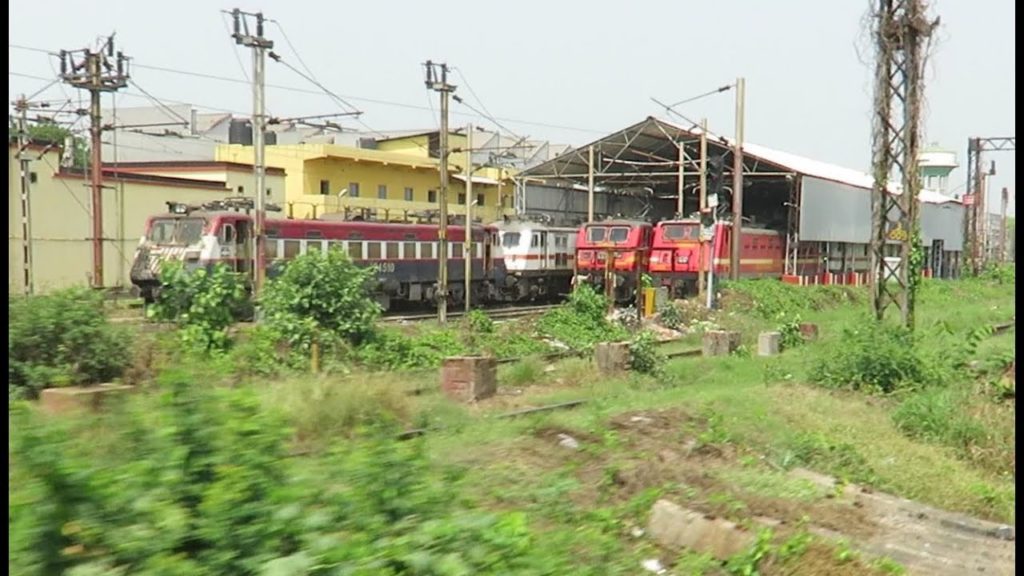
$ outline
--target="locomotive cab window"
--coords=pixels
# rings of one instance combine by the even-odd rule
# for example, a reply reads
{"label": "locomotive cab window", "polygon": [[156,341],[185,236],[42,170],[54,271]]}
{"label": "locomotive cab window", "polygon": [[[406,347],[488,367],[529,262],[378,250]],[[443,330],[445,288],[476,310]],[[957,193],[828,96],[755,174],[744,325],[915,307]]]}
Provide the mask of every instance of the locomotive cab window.
{"label": "locomotive cab window", "polygon": [[613,227],[610,229],[609,240],[613,243],[622,243],[627,241],[629,234],[629,227]]}
{"label": "locomotive cab window", "polygon": [[518,247],[522,235],[518,232],[506,232],[501,235],[502,237],[502,246],[508,248]]}
{"label": "locomotive cab window", "polygon": [[350,241],[348,244],[348,255],[351,260],[363,260],[363,244],[360,242],[354,242]]}
{"label": "locomotive cab window", "polygon": [[593,243],[602,242],[606,240],[608,228],[599,226],[591,226],[587,228],[587,242]]}
{"label": "locomotive cab window", "polygon": [[399,258],[399,244],[396,242],[385,242],[387,258],[393,260]]}
{"label": "locomotive cab window", "polygon": [[663,235],[666,240],[675,241],[690,240],[694,240],[698,239],[699,233],[695,224],[678,224],[676,225],[665,225],[663,228]]}
{"label": "locomotive cab window", "polygon": [[381,247],[379,242],[367,242],[367,259],[381,259]]}

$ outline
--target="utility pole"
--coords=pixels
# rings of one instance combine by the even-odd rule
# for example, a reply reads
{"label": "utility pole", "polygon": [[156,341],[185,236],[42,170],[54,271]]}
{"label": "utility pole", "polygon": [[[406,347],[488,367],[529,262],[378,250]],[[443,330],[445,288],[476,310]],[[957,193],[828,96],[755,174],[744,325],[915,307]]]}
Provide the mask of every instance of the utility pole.
{"label": "utility pole", "polygon": [[[699,202],[699,215],[701,227],[699,238],[698,267],[698,296],[706,291],[705,281],[705,246],[706,242],[704,237],[703,226],[703,217],[707,207],[707,119],[702,119],[701,123],[700,146],[700,157]],[[710,259],[710,264],[713,268],[714,262],[714,256],[712,255]]]}
{"label": "utility pole", "polygon": [[92,215],[92,241],[93,263],[92,286],[96,288],[104,288],[102,185],[102,140],[101,94],[105,92],[114,92],[126,86],[129,77],[128,68],[128,58],[114,48],[114,36],[110,35],[98,51],[87,48],[80,50],[60,52],[61,77],[63,81],[77,88],[89,91],[90,98],[91,193]]}
{"label": "utility pole", "polygon": [[472,262],[472,208],[473,204],[472,185],[473,168],[472,164],[473,150],[472,143],[473,125],[469,123],[466,134],[466,165],[465,169],[466,179],[465,187],[466,191],[465,229],[464,252],[464,276],[465,308],[466,313],[470,312],[471,304]]}
{"label": "utility pole", "polygon": [[999,261],[1004,264],[1008,259],[1007,246],[1008,218],[1007,214],[1008,210],[1009,192],[1007,187],[1002,187],[1001,218],[1000,243]]}
{"label": "utility pole", "polygon": [[[873,12],[876,55],[873,143],[873,186],[872,199],[873,233],[871,242],[873,307],[877,319],[882,320],[887,309],[894,306],[899,309],[902,324],[908,328],[914,328],[914,280],[910,266],[918,222],[918,206],[921,184],[918,169],[918,154],[921,132],[921,110],[923,98],[923,78],[926,42],[939,21],[926,18],[924,0],[877,0],[877,9]],[[886,245],[890,240],[900,244],[898,263],[894,265],[886,256]],[[903,188],[898,195],[888,185],[894,168]]]}
{"label": "utility pole", "polygon": [[426,75],[426,88],[440,93],[439,170],[440,174],[439,207],[439,269],[437,294],[438,302],[438,322],[444,325],[447,321],[448,281],[448,243],[447,239],[448,227],[448,161],[449,149],[448,144],[449,96],[457,88],[447,82],[448,66],[444,63],[435,63],[429,60],[425,63]]}
{"label": "utility pole", "polygon": [[736,129],[733,172],[733,217],[730,268],[730,278],[737,281],[740,277],[742,219],[743,203],[743,154],[742,149],[744,137],[745,103],[745,78],[737,78],[736,89],[736,94],[735,131]]}
{"label": "utility pole", "polygon": [[15,103],[15,109],[18,113],[18,151],[17,156],[20,167],[22,237],[23,241],[23,287],[25,294],[31,295],[34,291],[33,282],[31,220],[30,197],[30,170],[29,161],[26,151],[30,143],[27,128],[27,112],[30,105],[23,94]]}
{"label": "utility pole", "polygon": [[[266,52],[274,47],[273,41],[264,37],[264,26],[265,18],[262,13],[248,13],[236,8],[230,12],[233,19],[233,31],[232,36],[236,44],[252,48],[253,52],[253,74],[252,78],[253,102],[252,135],[254,154],[253,166],[255,185],[253,244],[253,297],[258,298],[262,291],[265,272],[265,199],[266,195],[265,174],[265,145],[264,136],[266,129],[265,102],[265,60]],[[255,34],[249,34],[249,18],[255,19]]]}
{"label": "utility pole", "polygon": [[994,163],[987,173],[982,169],[982,153],[994,151],[1015,151],[1015,136],[1007,137],[973,137],[968,139],[967,172],[967,193],[964,198],[966,228],[964,256],[968,258],[971,271],[975,274],[979,273],[984,266],[987,239],[984,232],[987,218],[985,181],[986,175],[994,175]]}

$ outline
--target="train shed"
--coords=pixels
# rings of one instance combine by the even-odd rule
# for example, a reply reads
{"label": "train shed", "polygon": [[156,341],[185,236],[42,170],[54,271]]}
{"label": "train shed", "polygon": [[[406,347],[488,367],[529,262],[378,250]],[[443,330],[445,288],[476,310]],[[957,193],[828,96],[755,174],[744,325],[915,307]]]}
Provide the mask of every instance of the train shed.
{"label": "train shed", "polygon": [[[566,224],[616,217],[640,218],[654,222],[674,217],[691,215],[699,210],[701,128],[687,128],[651,116],[640,122],[575,149],[520,173],[517,180],[517,206],[522,213],[543,213]],[[866,259],[871,235],[871,203],[872,177],[866,173],[749,143],[743,143],[743,218],[745,225],[774,229],[786,234],[785,275],[796,276],[798,254],[811,243],[819,243],[816,252],[824,254],[821,273],[830,271],[829,260],[846,262],[847,256]],[[926,269],[935,276],[956,276],[963,247],[963,207],[957,200],[925,189],[921,194],[921,232],[926,251]],[[718,181],[718,213],[723,217],[732,212],[733,140],[709,132],[706,140],[708,177]],[[900,186],[890,183],[890,193],[901,194]],[[714,186],[708,185],[708,195],[712,195]]]}

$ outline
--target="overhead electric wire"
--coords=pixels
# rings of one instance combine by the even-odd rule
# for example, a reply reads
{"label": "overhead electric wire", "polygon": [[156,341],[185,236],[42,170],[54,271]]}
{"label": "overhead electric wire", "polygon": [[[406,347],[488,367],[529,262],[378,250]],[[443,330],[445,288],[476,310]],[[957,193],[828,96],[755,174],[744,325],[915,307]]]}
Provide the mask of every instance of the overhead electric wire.
{"label": "overhead electric wire", "polygon": [[[239,84],[250,85],[248,81],[241,79],[191,71],[151,65],[141,64],[133,59],[133,66],[137,68],[183,75]],[[608,131],[508,118],[494,118],[501,121],[528,126],[535,126],[553,129],[596,134],[604,134]],[[428,110],[428,107],[398,102],[357,96],[343,95],[350,100],[416,110]],[[270,84],[266,87],[299,93],[320,95],[321,92],[289,86]],[[9,44],[10,48],[19,49],[49,54],[53,53],[43,49],[14,44]],[[475,114],[479,117],[488,119],[485,115]]]}

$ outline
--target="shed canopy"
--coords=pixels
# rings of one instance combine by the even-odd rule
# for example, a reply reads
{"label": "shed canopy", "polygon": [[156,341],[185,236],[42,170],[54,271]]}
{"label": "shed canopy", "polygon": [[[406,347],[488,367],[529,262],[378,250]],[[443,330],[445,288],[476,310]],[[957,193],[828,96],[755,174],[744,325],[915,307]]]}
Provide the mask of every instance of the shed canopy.
{"label": "shed canopy", "polygon": [[[567,181],[577,184],[586,184],[589,176],[589,149],[593,147],[595,184],[618,188],[641,187],[677,181],[681,146],[685,156],[683,163],[684,172],[691,176],[699,171],[699,143],[701,132],[699,127],[684,128],[671,122],[649,116],[642,121],[591,143],[572,150],[520,173],[519,177],[525,179]],[[780,177],[804,175],[870,190],[873,186],[873,176],[860,171],[749,143],[743,143],[745,177]],[[708,158],[724,157],[726,174],[732,171],[734,140],[708,131]],[[937,192],[922,189],[920,200],[931,203],[959,202]],[[891,181],[888,188],[892,194],[901,194],[901,185]]]}

